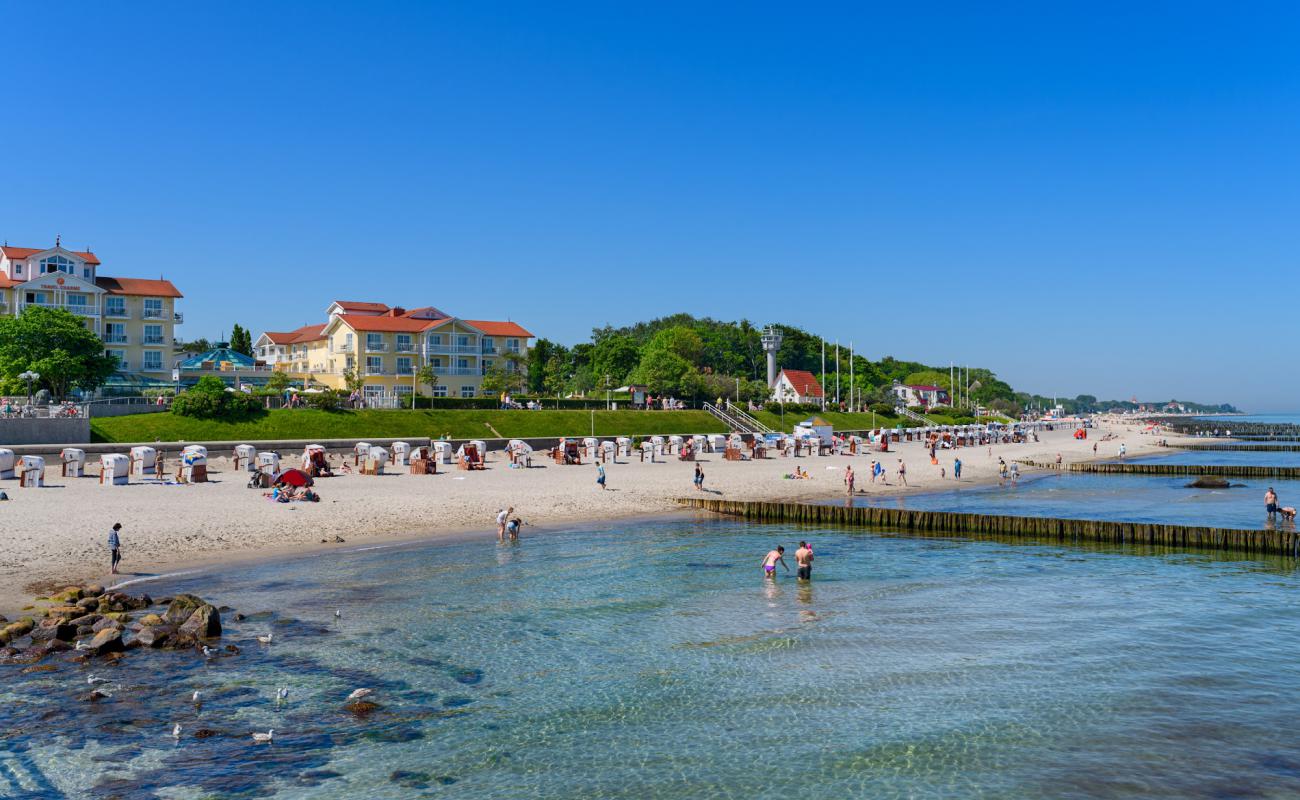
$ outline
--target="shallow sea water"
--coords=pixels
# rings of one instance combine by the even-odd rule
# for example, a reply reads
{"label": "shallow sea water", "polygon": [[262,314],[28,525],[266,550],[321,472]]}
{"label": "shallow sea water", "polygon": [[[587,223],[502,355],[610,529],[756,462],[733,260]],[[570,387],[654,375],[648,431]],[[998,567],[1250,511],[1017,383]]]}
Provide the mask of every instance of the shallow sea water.
{"label": "shallow sea water", "polygon": [[[898,537],[708,520],[671,520],[542,534],[504,545],[488,540],[335,553],[146,585],[155,594],[189,589],[250,615],[239,623],[227,612],[227,636],[242,652],[207,661],[200,654],[133,652],[117,667],[58,664],[55,672],[25,674],[6,666],[0,692],[0,797],[49,798],[847,798],[1130,798],[1294,797],[1300,794],[1300,739],[1292,732],[1300,707],[1300,617],[1294,602],[1300,580],[1291,561],[1135,550]],[[800,537],[813,540],[818,558],[812,583],[762,579],[758,559],[777,542],[791,555]],[[379,708],[361,717],[343,710],[343,698],[356,687],[373,687]],[[110,677],[114,698],[93,704],[79,700],[89,672]],[[276,729],[274,745],[256,745],[248,733]],[[277,709],[275,691],[288,687],[289,702]],[[169,737],[174,721],[185,726],[179,743]],[[254,637],[272,630],[276,641],[262,646]],[[205,696],[198,710],[188,700],[196,688]]]}

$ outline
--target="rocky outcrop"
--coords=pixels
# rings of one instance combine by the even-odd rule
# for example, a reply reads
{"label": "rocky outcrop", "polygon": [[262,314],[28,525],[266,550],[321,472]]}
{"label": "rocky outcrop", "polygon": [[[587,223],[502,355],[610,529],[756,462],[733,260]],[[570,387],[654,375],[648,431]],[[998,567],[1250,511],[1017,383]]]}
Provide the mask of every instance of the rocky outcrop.
{"label": "rocky outcrop", "polygon": [[104,655],[115,652],[121,652],[125,650],[125,644],[122,638],[122,631],[115,628],[100,630],[86,647],[94,655]]}
{"label": "rocky outcrop", "polygon": [[145,627],[135,636],[134,641],[139,643],[143,647],[158,649],[168,646],[173,636],[174,627],[166,625],[155,625]]}

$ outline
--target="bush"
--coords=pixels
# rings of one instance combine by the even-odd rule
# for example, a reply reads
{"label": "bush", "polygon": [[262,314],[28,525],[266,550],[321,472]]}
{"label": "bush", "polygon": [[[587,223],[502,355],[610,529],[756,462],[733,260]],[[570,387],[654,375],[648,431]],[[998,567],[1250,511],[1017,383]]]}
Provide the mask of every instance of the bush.
{"label": "bush", "polygon": [[895,408],[892,404],[886,403],[874,403],[869,408],[869,410],[877,414],[884,415],[893,415],[895,412]]}
{"label": "bush", "polygon": [[178,415],[204,419],[231,420],[243,420],[258,416],[264,413],[261,403],[255,397],[239,392],[228,392],[224,383],[214,376],[204,376],[192,387],[178,395],[171,404],[171,412]]}
{"label": "bush", "polygon": [[331,389],[326,389],[318,393],[303,393],[299,395],[303,403],[310,408],[325,411],[338,411],[342,404],[342,400],[337,392]]}

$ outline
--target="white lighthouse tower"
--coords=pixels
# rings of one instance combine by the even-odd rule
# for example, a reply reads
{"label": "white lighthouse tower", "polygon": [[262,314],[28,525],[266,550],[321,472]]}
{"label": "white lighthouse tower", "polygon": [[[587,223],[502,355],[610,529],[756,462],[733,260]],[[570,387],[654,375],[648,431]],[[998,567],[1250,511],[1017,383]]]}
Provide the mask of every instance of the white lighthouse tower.
{"label": "white lighthouse tower", "polygon": [[767,381],[769,388],[775,383],[777,376],[777,364],[776,355],[783,341],[783,334],[770,324],[766,328],[761,336],[761,343],[767,357]]}

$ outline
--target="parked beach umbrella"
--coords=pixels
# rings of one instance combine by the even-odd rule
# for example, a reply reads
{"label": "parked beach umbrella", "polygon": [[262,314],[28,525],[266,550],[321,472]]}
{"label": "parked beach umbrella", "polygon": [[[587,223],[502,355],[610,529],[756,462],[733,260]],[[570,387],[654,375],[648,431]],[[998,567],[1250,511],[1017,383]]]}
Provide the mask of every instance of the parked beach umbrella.
{"label": "parked beach umbrella", "polygon": [[299,469],[293,468],[281,470],[272,477],[272,483],[284,483],[288,485],[299,487],[312,486],[314,482],[311,476]]}

